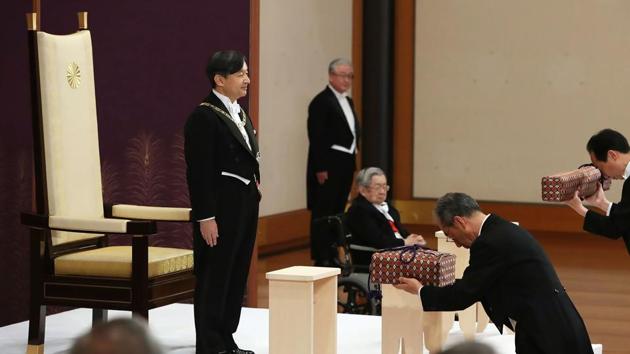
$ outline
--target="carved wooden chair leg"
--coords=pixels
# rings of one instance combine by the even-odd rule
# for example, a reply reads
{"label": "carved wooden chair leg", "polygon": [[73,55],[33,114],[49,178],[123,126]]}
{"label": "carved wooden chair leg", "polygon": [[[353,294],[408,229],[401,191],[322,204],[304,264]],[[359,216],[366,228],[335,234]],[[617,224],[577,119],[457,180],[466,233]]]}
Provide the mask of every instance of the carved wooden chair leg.
{"label": "carved wooden chair leg", "polygon": [[28,339],[27,354],[44,354],[45,325],[46,319],[46,306],[38,304],[31,304],[29,323],[29,332]]}

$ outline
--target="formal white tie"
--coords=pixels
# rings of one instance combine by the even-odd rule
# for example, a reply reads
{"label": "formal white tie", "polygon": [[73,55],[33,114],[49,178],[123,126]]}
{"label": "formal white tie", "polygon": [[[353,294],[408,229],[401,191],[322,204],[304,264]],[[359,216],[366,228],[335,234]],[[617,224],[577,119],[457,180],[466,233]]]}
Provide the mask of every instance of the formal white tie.
{"label": "formal white tie", "polygon": [[227,107],[230,113],[237,116],[238,117],[240,113],[241,109],[240,105],[236,101],[234,102],[229,104],[228,107]]}
{"label": "formal white tie", "polygon": [[232,119],[237,126],[246,143],[250,150],[252,150],[249,139],[246,132],[245,128],[245,119],[239,115],[241,108],[239,104],[235,101],[233,102],[227,103],[227,108],[229,112]]}

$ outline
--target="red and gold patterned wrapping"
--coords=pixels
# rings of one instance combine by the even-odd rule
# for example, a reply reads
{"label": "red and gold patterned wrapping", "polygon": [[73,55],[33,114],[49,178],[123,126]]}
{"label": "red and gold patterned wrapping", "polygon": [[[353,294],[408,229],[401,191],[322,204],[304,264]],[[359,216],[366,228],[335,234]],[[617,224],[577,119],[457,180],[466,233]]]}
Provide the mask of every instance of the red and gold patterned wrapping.
{"label": "red and gold patterned wrapping", "polygon": [[419,246],[404,246],[380,251],[373,254],[370,266],[370,281],[374,283],[387,284],[397,284],[399,277],[417,278],[424,285],[431,285],[440,287],[453,284],[455,280],[455,255],[444,253],[422,248]]}
{"label": "red and gold patterned wrapping", "polygon": [[[597,191],[597,185],[601,177],[601,172],[596,168],[592,166],[586,166],[575,170],[543,177],[541,182],[542,190],[542,201],[560,202],[572,199],[576,190],[579,190],[579,197],[584,198],[590,196]],[[610,179],[606,178],[603,183],[603,189],[607,191],[610,187]]]}

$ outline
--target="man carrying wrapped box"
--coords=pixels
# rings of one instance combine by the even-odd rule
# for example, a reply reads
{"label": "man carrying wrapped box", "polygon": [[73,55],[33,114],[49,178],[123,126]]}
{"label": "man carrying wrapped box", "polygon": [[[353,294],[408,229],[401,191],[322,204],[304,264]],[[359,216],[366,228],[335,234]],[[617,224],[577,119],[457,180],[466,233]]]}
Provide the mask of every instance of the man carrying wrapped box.
{"label": "man carrying wrapped box", "polygon": [[593,352],[588,334],[583,321],[561,283],[552,265],[538,242],[524,229],[495,215],[483,213],[475,200],[464,193],[448,193],[437,201],[435,213],[439,226],[445,234],[455,242],[457,246],[470,249],[470,260],[462,278],[445,287],[423,286],[417,279],[401,278],[397,288],[419,295],[423,311],[453,311],[462,310],[479,301],[501,333],[504,325],[515,331],[515,345],[517,353],[580,354]]}
{"label": "man carrying wrapped box", "polygon": [[[623,237],[628,253],[630,253],[630,181],[630,163],[630,147],[626,138],[620,133],[611,129],[604,129],[591,137],[587,144],[587,148],[592,162],[604,175],[614,179],[624,179],[621,201],[617,203],[611,203],[606,197],[600,184],[594,194],[582,200],[577,192],[574,193],[573,198],[564,202],[580,215],[585,217],[583,226],[584,230],[595,234],[614,239]],[[605,215],[589,210],[584,206],[591,206],[600,209]]]}

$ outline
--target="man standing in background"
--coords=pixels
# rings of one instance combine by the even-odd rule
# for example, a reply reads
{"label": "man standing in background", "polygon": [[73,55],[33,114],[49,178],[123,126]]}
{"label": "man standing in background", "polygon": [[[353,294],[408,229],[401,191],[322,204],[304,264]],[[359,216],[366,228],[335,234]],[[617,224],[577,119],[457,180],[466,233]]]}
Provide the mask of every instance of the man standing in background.
{"label": "man standing in background", "polygon": [[321,217],[337,214],[343,212],[350,192],[356,164],[355,158],[359,142],[360,130],[359,123],[355,113],[352,99],[346,95],[351,86],[354,75],[352,63],[348,59],[339,58],[332,61],[328,66],[329,85],[310,102],[308,109],[308,129],[309,147],[307,171],[307,206],[311,213],[311,257],[314,261],[316,266],[329,266],[333,255],[331,245],[333,239],[329,232],[318,226],[313,221]]}

